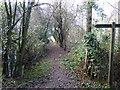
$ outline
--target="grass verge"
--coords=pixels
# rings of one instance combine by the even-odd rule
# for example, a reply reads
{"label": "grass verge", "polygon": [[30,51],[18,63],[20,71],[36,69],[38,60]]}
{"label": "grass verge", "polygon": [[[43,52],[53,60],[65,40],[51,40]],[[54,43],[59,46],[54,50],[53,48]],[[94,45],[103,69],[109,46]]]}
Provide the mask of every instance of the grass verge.
{"label": "grass verge", "polygon": [[51,59],[47,58],[48,59],[44,59],[39,62],[38,62],[33,66],[29,69],[27,70],[25,70],[24,75],[23,77],[11,78],[4,78],[2,83],[2,85],[3,83],[2,88],[29,88],[33,87],[38,84],[41,84],[45,82],[49,79],[50,72],[52,68]]}

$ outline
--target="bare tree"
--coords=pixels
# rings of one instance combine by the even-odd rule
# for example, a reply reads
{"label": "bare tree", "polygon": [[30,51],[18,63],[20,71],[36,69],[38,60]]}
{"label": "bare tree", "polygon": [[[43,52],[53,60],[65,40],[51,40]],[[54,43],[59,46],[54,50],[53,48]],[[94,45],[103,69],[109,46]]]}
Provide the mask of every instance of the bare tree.
{"label": "bare tree", "polygon": [[3,57],[4,61],[3,62],[3,73],[7,74],[5,75],[11,77],[12,75],[12,69],[13,69],[11,65],[12,60],[11,62],[12,59],[11,58],[11,53],[13,52],[11,52],[12,38],[12,32],[14,28],[21,18],[21,17],[17,19],[16,18],[17,3],[17,0],[16,0],[15,7],[16,8],[12,9],[11,1],[9,0],[8,3],[5,1],[4,2],[5,9],[7,22],[6,27],[7,25],[7,33],[6,31],[7,37],[6,36],[7,39],[5,51],[5,53]]}
{"label": "bare tree", "polygon": [[[22,41],[19,53],[18,61],[17,65],[18,65],[17,71],[18,75],[22,75],[22,63],[23,57],[25,53],[25,48],[27,37],[28,30],[29,26],[30,17],[32,8],[34,4],[34,0],[33,2],[28,2],[28,6],[26,7],[25,3],[25,0],[23,3],[23,12],[22,25]],[[27,8],[27,12],[26,9],[26,8]]]}

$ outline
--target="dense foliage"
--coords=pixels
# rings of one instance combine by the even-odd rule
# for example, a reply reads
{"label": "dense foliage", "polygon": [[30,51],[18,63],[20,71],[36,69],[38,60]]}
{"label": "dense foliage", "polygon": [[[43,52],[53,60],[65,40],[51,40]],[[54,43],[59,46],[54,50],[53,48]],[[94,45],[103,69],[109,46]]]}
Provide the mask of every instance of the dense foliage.
{"label": "dense foliage", "polygon": [[22,73],[27,65],[28,63],[32,63],[29,61],[33,61],[35,60],[39,57],[43,55],[44,51],[44,48],[46,43],[45,39],[43,42],[42,38],[46,38],[42,36],[41,39],[38,33],[41,32],[43,32],[41,28],[34,28],[38,26],[37,24],[33,26],[34,30],[34,31],[31,32],[31,30],[29,27],[29,25],[31,13],[33,6],[34,2],[27,2],[29,3],[23,2],[24,3],[19,2],[11,3],[10,1],[8,2],[3,2],[1,9],[2,15],[2,21],[1,25],[2,31],[2,48],[3,72],[3,76],[8,77],[21,76],[25,73]]}
{"label": "dense foliage", "polygon": [[108,68],[107,70],[108,64],[108,52],[107,52],[103,49],[101,49],[100,45],[95,35],[90,33],[91,34],[87,34],[84,38],[85,38],[85,45],[88,50],[89,54],[87,54],[88,56],[88,64],[87,62],[88,65],[84,68],[87,68],[87,72],[89,76],[93,78],[96,77],[99,79],[103,79],[108,77],[106,77],[107,73]]}

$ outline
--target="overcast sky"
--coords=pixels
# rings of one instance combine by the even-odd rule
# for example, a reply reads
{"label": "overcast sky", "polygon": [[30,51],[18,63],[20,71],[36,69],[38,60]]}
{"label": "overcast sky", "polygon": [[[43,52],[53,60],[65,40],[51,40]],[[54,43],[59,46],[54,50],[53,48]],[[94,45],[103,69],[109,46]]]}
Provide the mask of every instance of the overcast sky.
{"label": "overcast sky", "polygon": [[[117,3],[119,1],[120,1],[120,0],[119,0],[95,0],[99,2],[99,6],[100,6],[107,10],[108,11],[110,11],[113,7],[110,6],[112,5],[114,6],[116,2]],[[80,4],[82,4],[80,3],[86,0],[63,0],[63,1],[68,3],[71,4],[77,4],[75,5]],[[51,3],[55,1],[58,1],[56,0],[35,0],[36,2],[39,1],[41,3]],[[19,1],[24,1],[22,0],[16,0]],[[15,0],[10,0],[13,1],[17,1]],[[2,0],[0,0],[0,1],[4,1]],[[29,0],[31,1],[32,1],[34,0]],[[28,1],[28,0],[24,0],[27,1]],[[110,5],[110,4],[111,4],[111,5]]]}
{"label": "overcast sky", "polygon": [[[115,6],[116,8],[117,6],[118,1],[120,1],[120,0],[97,0],[95,0],[99,2],[99,6],[103,8],[104,9],[106,14],[108,15],[112,12]],[[63,1],[68,3],[71,4],[75,4],[75,5],[79,4],[80,6],[81,2],[85,1],[83,0],[63,0]],[[39,0],[40,1],[38,2],[45,3],[52,3],[53,1],[57,1],[55,0]],[[35,0],[37,1],[39,1],[37,0]],[[112,7],[113,5],[114,7]]]}
{"label": "overcast sky", "polygon": [[[117,8],[118,7],[118,1],[120,1],[120,0],[95,0],[98,1],[99,7],[103,8],[104,9],[104,13],[109,16],[110,16],[113,11],[115,8],[116,7]],[[72,4],[70,5],[74,4],[76,5],[79,4],[80,6],[81,2],[85,1],[83,0],[62,0],[65,2],[70,3],[68,5]],[[50,3],[54,1],[57,1],[55,0],[39,0],[39,2],[44,3]],[[118,10],[116,8],[116,11]]]}
{"label": "overcast sky", "polygon": [[[118,5],[117,7],[118,1],[120,1],[120,0],[95,0],[98,1],[100,7],[104,9],[105,13],[105,14],[109,15],[111,12],[112,14],[112,12],[115,8],[116,7],[117,9]],[[67,2],[68,5],[72,5],[72,4],[76,5],[79,4],[80,6],[81,2],[85,1],[83,0],[64,0],[62,1]],[[39,1],[41,3],[51,3],[55,1],[58,1],[56,0],[35,0],[36,2]],[[24,1],[22,0],[16,0],[19,1]],[[13,1],[17,1],[15,0],[10,0]],[[0,1],[4,1],[2,0],[0,0]],[[28,1],[28,0],[24,0],[27,1]],[[33,0],[30,0],[31,1]]]}

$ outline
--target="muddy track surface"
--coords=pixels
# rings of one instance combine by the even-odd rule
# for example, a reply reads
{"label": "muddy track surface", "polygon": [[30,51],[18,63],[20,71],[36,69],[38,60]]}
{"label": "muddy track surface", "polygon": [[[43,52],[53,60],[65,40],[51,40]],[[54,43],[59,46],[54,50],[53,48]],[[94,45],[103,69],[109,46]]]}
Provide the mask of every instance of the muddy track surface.
{"label": "muddy track surface", "polygon": [[48,83],[44,83],[44,84],[40,86],[36,86],[34,87],[45,88],[77,88],[76,83],[75,85],[75,81],[70,79],[69,75],[67,75],[67,71],[64,70],[64,66],[60,64],[60,62],[58,58],[61,56],[62,57],[66,56],[67,54],[67,52],[66,52],[61,48],[57,46],[53,45],[55,46],[48,46],[49,52],[47,56],[47,58],[51,58],[52,60],[53,68],[51,72],[49,81],[46,82]]}

